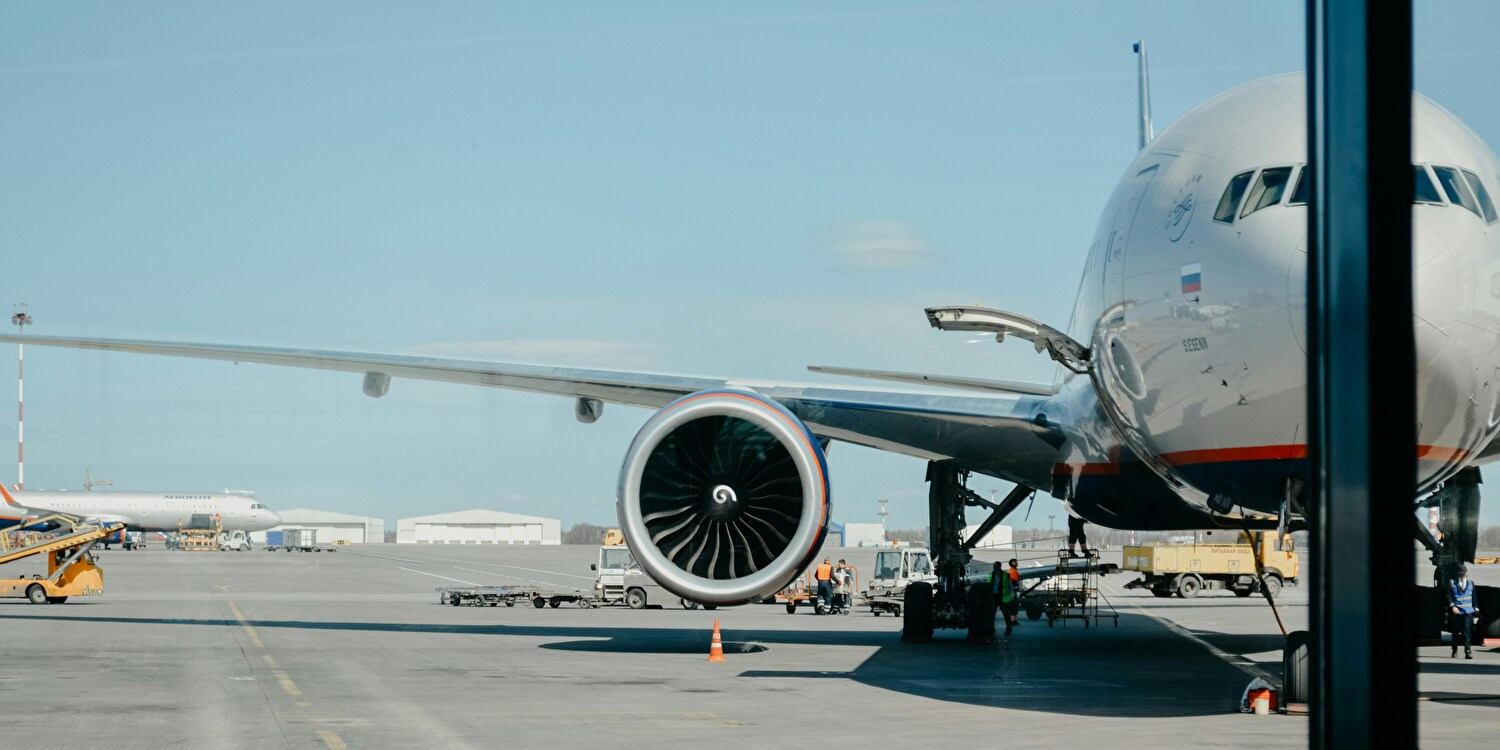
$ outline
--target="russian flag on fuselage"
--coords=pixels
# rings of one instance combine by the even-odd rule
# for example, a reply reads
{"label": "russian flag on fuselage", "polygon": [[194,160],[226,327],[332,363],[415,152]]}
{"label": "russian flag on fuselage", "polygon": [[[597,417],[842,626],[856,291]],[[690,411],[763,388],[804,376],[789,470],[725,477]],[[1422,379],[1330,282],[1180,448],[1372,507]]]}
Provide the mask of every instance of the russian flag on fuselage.
{"label": "russian flag on fuselage", "polygon": [[1181,289],[1183,294],[1201,292],[1202,284],[1201,263],[1195,262],[1193,263],[1185,264],[1181,266]]}

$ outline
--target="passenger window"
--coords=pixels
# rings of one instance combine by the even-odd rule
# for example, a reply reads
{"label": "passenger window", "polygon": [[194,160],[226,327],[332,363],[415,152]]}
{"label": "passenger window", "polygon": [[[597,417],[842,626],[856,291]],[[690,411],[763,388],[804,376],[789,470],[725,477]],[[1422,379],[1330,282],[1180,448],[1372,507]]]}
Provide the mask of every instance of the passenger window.
{"label": "passenger window", "polygon": [[1245,172],[1233,177],[1222,196],[1214,216],[1214,220],[1227,223],[1232,223],[1237,208],[1254,173],[1250,172]]}
{"label": "passenger window", "polygon": [[1462,170],[1467,181],[1477,198],[1481,208],[1486,223],[1495,223],[1498,217],[1495,207],[1487,190],[1476,173],[1466,170]]}
{"label": "passenger window", "polygon": [[1242,218],[1250,214],[1267,207],[1279,204],[1285,192],[1292,171],[1292,167],[1277,167],[1262,170],[1260,176],[1251,192],[1241,213]]}
{"label": "passenger window", "polygon": [[1463,206],[1478,216],[1482,216],[1478,202],[1470,189],[1460,176],[1458,170],[1452,167],[1434,166],[1432,168],[1452,204]]}
{"label": "passenger window", "polygon": [[1308,202],[1308,196],[1310,191],[1311,175],[1309,166],[1303,166],[1299,171],[1296,183],[1287,205],[1306,205]]}
{"label": "passenger window", "polygon": [[1425,166],[1421,165],[1413,165],[1415,180],[1415,203],[1431,203],[1441,205],[1443,201],[1440,193],[1429,175]]}

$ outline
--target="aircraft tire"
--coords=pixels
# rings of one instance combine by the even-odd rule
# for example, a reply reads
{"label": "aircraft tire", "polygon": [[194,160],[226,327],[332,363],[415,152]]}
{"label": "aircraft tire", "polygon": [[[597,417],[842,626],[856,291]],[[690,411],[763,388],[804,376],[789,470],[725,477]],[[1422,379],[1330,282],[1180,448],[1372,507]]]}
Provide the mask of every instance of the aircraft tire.
{"label": "aircraft tire", "polygon": [[1306,631],[1293,631],[1287,636],[1283,651],[1283,673],[1280,703],[1284,706],[1290,703],[1307,703],[1311,693],[1310,674],[1310,633]]}
{"label": "aircraft tire", "polygon": [[925,582],[918,582],[908,585],[903,596],[903,608],[904,616],[902,628],[902,641],[916,643],[930,642],[933,634],[933,593],[932,584]]}
{"label": "aircraft tire", "polygon": [[969,585],[966,594],[966,605],[969,635],[969,641],[985,643],[994,640],[995,632],[996,603],[994,593],[988,584]]}

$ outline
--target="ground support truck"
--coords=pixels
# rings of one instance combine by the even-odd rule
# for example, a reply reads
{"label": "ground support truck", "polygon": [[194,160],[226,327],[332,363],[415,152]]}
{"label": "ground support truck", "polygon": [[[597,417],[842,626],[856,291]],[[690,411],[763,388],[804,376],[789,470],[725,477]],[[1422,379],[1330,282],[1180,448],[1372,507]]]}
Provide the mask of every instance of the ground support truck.
{"label": "ground support truck", "polygon": [[1254,532],[1247,538],[1244,532],[1236,532],[1237,541],[1221,543],[1166,544],[1126,546],[1123,553],[1123,569],[1143,573],[1141,578],[1128,584],[1125,588],[1146,588],[1159,597],[1194,598],[1205,589],[1228,589],[1238,596],[1245,597],[1263,590],[1274,598],[1279,594],[1284,585],[1297,583],[1300,576],[1300,561],[1291,535],[1285,535],[1278,549],[1275,532]]}
{"label": "ground support truck", "polygon": [[37,526],[59,524],[53,531],[28,538],[25,545],[13,546],[0,534],[0,564],[15,562],[38,555],[46,555],[47,575],[34,574],[30,577],[0,578],[0,598],[24,598],[33,604],[62,604],[72,597],[101,595],[103,591],[103,570],[95,565],[90,551],[101,540],[124,529],[124,524],[100,525],[81,522],[78,518],[56,513],[28,523]]}
{"label": "ground support truck", "polygon": [[265,551],[335,552],[337,548],[330,546],[321,546],[316,543],[316,529],[287,529],[267,531]]}
{"label": "ground support truck", "polygon": [[618,530],[612,529],[607,532],[598,552],[598,561],[589,567],[595,574],[593,597],[595,606],[605,606],[623,604],[633,609],[643,609],[649,606],[667,606],[674,603],[685,609],[716,609],[716,605],[704,605],[677,597],[662,587],[639,566]]}

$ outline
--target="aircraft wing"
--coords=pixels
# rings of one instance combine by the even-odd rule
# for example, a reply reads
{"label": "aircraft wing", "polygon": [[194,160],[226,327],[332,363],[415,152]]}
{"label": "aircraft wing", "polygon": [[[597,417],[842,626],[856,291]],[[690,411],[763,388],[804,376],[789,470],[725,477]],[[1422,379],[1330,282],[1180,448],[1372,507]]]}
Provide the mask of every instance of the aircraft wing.
{"label": "aircraft wing", "polygon": [[[0,342],[276,365],[364,374],[366,394],[383,396],[391,378],[407,378],[519,390],[658,409],[683,395],[723,387],[750,389],[784,404],[820,436],[932,460],[958,458],[974,470],[1037,488],[1049,488],[1052,467],[1064,437],[1055,425],[1036,418],[1046,401],[1045,397],[1001,394],[971,395],[944,394],[926,390],[860,389],[837,386],[796,385],[729,379],[416,356],[273,347],[108,339],[0,335]],[[579,415],[587,413],[580,403]]]}

